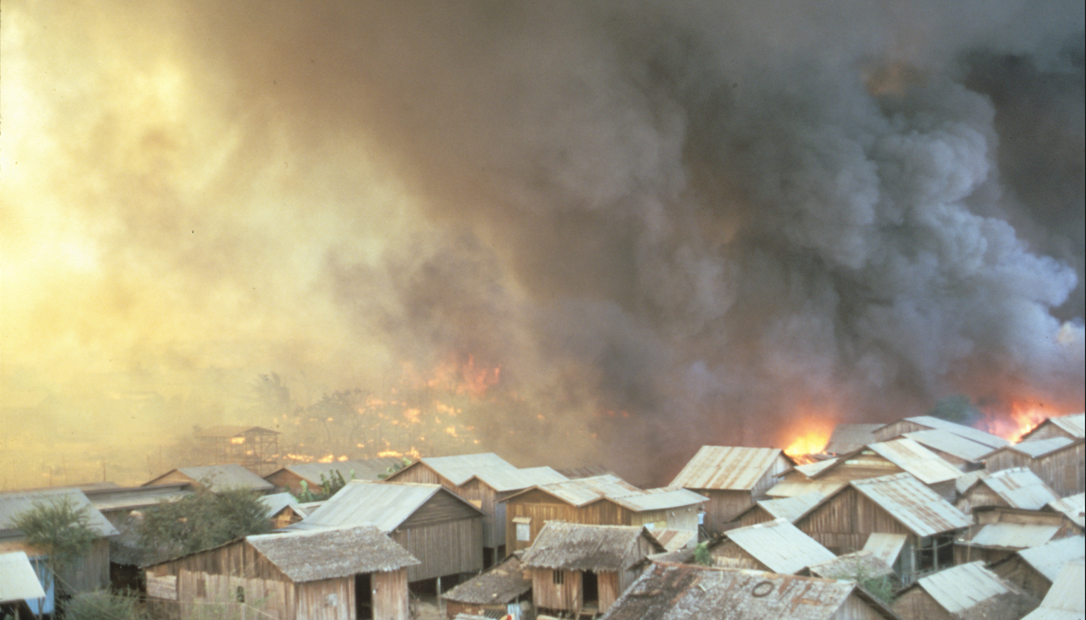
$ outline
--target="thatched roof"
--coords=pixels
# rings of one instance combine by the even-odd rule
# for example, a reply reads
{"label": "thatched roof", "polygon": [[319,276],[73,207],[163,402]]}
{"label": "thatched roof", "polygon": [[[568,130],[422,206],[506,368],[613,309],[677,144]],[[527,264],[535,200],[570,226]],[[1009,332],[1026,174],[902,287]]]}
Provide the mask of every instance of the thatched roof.
{"label": "thatched roof", "polygon": [[627,569],[643,559],[636,551],[640,538],[648,541],[653,553],[661,553],[666,550],[641,526],[619,526],[585,525],[551,521],[546,524],[531,547],[522,556],[523,564],[530,567],[571,570],[599,570],[614,571]]}
{"label": "thatched roof", "polygon": [[840,556],[831,560],[810,566],[809,569],[812,575],[823,578],[851,580],[894,576],[894,571],[886,562],[871,552],[862,550]]}
{"label": "thatched roof", "polygon": [[313,530],[250,536],[244,540],[263,555],[293,581],[298,583],[343,577],[357,574],[377,572],[388,572],[409,566],[420,564],[418,560],[374,526],[363,526],[354,528]]}
{"label": "thatched roof", "polygon": [[459,585],[442,595],[443,599],[461,603],[481,605],[503,605],[514,601],[528,592],[532,586],[531,579],[524,579],[524,571],[520,559],[514,554],[487,571]]}

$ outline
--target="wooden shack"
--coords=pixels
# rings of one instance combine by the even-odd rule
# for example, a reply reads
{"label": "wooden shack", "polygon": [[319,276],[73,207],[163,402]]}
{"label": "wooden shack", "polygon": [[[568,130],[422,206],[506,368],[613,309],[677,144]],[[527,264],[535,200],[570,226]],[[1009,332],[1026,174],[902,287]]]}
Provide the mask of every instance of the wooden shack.
{"label": "wooden shack", "polygon": [[1081,535],[1086,527],[1086,494],[1080,493],[1053,501],[1046,505],[1045,510],[1056,512],[1063,514],[1067,520],[1077,528],[1076,533]]}
{"label": "wooden shack", "polygon": [[1011,443],[1003,438],[971,427],[951,422],[930,416],[916,416],[902,419],[885,425],[874,431],[877,441],[882,442],[901,437],[908,433],[928,430],[943,429],[985,446],[993,450],[1007,446]]}
{"label": "wooden shack", "polygon": [[213,617],[256,617],[274,620],[409,620],[407,568],[420,562],[372,525],[354,528],[314,530],[251,536],[214,548],[148,567],[146,577],[149,606],[154,616],[187,619]]}
{"label": "wooden shack", "polygon": [[1064,565],[1052,586],[1044,597],[1038,609],[1022,620],[1075,620],[1086,618],[1086,598],[1083,593],[1086,589],[1086,564],[1082,561],[1076,561]]}
{"label": "wooden shack", "polygon": [[910,475],[903,473],[882,477],[854,481],[827,497],[795,522],[796,527],[837,555],[864,549],[869,538],[874,534],[888,534],[900,539],[889,563],[906,584],[919,576],[953,564],[953,542],[972,522],[970,518]]}
{"label": "wooden shack", "polygon": [[728,530],[722,538],[710,544],[708,550],[715,566],[727,568],[741,568],[767,571],[782,574],[798,574],[813,565],[833,560],[836,556],[831,552],[783,518],[767,522]]}
{"label": "wooden shack", "polygon": [[494,453],[439,457],[424,457],[388,477],[387,482],[439,484],[465,499],[484,513],[483,530],[484,564],[488,566],[506,555],[506,520],[504,499],[519,491],[535,486],[566,481],[567,477],[548,467],[541,467],[522,469],[515,467]]}
{"label": "wooden shack", "polygon": [[642,490],[612,475],[604,475],[533,487],[504,498],[506,521],[506,548],[516,551],[530,547],[549,520],[592,525],[644,525],[653,531],[666,529],[697,532],[699,507],[707,501],[705,497],[685,489],[669,488]]}
{"label": "wooden shack", "polygon": [[802,495],[758,501],[752,506],[737,515],[733,522],[738,527],[745,527],[782,518],[793,523],[825,498],[824,494],[818,491],[813,491]]}
{"label": "wooden shack", "polygon": [[1074,440],[1064,437],[1054,437],[1047,439],[1023,442],[1005,447],[992,452],[985,459],[988,470],[992,472],[1019,467],[1026,467],[1030,469],[1054,491],[1061,497],[1072,495],[1086,491],[1086,440],[1079,438]]}
{"label": "wooden shack", "polygon": [[408,568],[409,582],[482,571],[482,511],[440,485],[352,481],[293,528],[304,529],[327,527],[347,527],[373,524],[420,560],[420,564]]}
{"label": "wooden shack", "polygon": [[1054,437],[1063,437],[1073,440],[1086,437],[1086,414],[1080,413],[1071,415],[1060,416],[1047,418],[1020,438],[1020,442],[1048,439]]}
{"label": "wooden shack", "polygon": [[143,488],[161,485],[187,484],[196,487],[202,487],[214,493],[237,489],[243,489],[261,493],[268,493],[274,491],[274,486],[240,464],[226,464],[177,468],[163,474],[143,484]]}
{"label": "wooden shack", "polygon": [[884,426],[883,424],[873,424],[841,423],[835,426],[827,443],[823,450],[823,454],[838,456],[851,453],[862,448],[867,445],[878,441],[875,436],[875,431]]}
{"label": "wooden shack", "polygon": [[958,499],[954,502],[956,507],[969,514],[974,508],[989,507],[1000,507],[1033,510],[1040,510],[1050,503],[1061,499],[1037,475],[1027,468],[1022,467],[1002,470],[992,473],[984,472],[974,478],[973,482],[959,493]]}
{"label": "wooden shack", "polygon": [[618,597],[636,580],[650,554],[663,553],[664,549],[643,526],[605,526],[550,522],[543,529],[534,543],[523,555],[521,561],[531,574],[534,607],[539,613],[596,615],[607,611]]}
{"label": "wooden shack", "polygon": [[1053,512],[1003,507],[985,507],[973,509],[974,524],[954,543],[955,563],[960,564],[978,560],[991,564],[1006,558],[1018,550],[1041,546],[1055,539],[1068,537],[1074,534],[1073,526],[1063,515]]}
{"label": "wooden shack", "polygon": [[977,470],[984,467],[983,458],[992,451],[992,447],[974,441],[945,429],[932,429],[907,433],[903,436],[922,445],[945,461],[965,472]]}
{"label": "wooden shack", "polygon": [[957,620],[979,618],[990,620],[1019,620],[1038,606],[1039,600],[984,568],[983,563],[978,561],[949,568],[921,578],[914,584],[899,593],[893,604],[893,610],[905,620]]}
{"label": "wooden shack", "polygon": [[817,618],[821,620],[901,620],[891,609],[857,584],[853,582],[784,575],[747,570],[713,568],[672,563],[653,563],[611,607],[604,620],[670,620],[674,618],[707,619],[715,618],[768,619]]}
{"label": "wooden shack", "polygon": [[301,521],[307,513],[290,493],[285,492],[261,496],[260,501],[266,507],[267,515],[273,529],[281,529]]}
{"label": "wooden shack", "polygon": [[686,488],[707,497],[703,526],[707,533],[716,533],[724,530],[728,522],[759,499],[765,498],[766,494],[795,463],[779,449],[740,447],[702,446],[694,456],[672,481],[669,486]]}
{"label": "wooden shack", "polygon": [[303,489],[303,481],[307,489],[315,494],[320,492],[323,481],[328,480],[337,472],[347,480],[375,481],[395,467],[401,464],[401,457],[376,457],[369,459],[324,462],[300,463],[284,466],[265,476],[265,480],[274,486],[277,492],[290,492],[297,496],[301,494]]}
{"label": "wooden shack", "polygon": [[1086,559],[1086,540],[1081,535],[1052,541],[1042,546],[1022,549],[1007,558],[992,565],[991,570],[1002,578],[1015,584],[1025,591],[1040,599],[1045,597],[1062,567],[1068,563]]}
{"label": "wooden shack", "polygon": [[446,617],[451,619],[460,614],[497,617],[507,615],[511,607],[519,611],[531,606],[531,594],[532,582],[520,560],[521,552],[509,556],[483,573],[457,586],[440,596],[445,601]]}

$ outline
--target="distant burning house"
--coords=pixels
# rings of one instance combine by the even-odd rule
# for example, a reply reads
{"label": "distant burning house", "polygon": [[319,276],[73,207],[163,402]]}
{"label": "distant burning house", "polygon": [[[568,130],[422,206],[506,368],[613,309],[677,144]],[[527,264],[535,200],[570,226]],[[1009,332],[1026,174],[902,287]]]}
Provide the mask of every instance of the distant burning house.
{"label": "distant burning house", "polygon": [[276,467],[279,452],[278,445],[279,432],[257,426],[216,426],[198,430],[193,434],[204,456],[211,459],[212,464],[237,463],[259,472],[267,472]]}
{"label": "distant burning house", "polygon": [[878,441],[888,441],[913,432],[938,429],[943,429],[980,444],[988,447],[993,450],[1007,446],[1011,443],[1003,438],[974,428],[930,416],[917,416],[902,419],[883,426],[878,429],[874,433]]}
{"label": "distant burning house", "polygon": [[1078,414],[1061,416],[1048,418],[1021,437],[1020,442],[1041,440],[1056,437],[1064,437],[1072,440],[1086,437],[1086,414],[1080,413]]}
{"label": "distant burning house", "polygon": [[304,482],[309,491],[319,494],[323,480],[329,480],[337,471],[347,480],[375,481],[391,469],[401,464],[401,457],[376,457],[371,459],[305,463],[299,463],[282,467],[265,476],[264,479],[275,486],[278,491],[288,491],[297,496],[301,494]]}
{"label": "distant burning house", "polygon": [[727,523],[745,509],[766,496],[767,491],[779,481],[781,476],[795,464],[792,460],[779,449],[740,447],[703,446],[671,482],[670,486],[688,489],[708,498],[705,510],[705,528],[712,532],[722,531]]}

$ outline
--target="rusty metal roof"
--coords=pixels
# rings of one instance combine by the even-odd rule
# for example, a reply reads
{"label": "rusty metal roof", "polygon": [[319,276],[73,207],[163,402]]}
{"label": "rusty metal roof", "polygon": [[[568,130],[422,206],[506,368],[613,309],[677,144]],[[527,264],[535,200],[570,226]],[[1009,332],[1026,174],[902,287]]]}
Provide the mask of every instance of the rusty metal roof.
{"label": "rusty metal roof", "polygon": [[879,533],[871,533],[864,545],[863,550],[871,553],[892,567],[897,559],[907,540],[907,536],[901,534]]}
{"label": "rusty metal roof", "polygon": [[772,571],[781,574],[795,574],[811,565],[833,560],[834,554],[785,519],[776,519],[772,521],[728,530],[724,536],[733,542]]}
{"label": "rusty metal roof", "polygon": [[900,438],[884,442],[870,444],[868,448],[893,463],[925,484],[930,485],[953,480],[962,475],[961,471],[920,444],[910,438]]}
{"label": "rusty metal roof", "polygon": [[1051,502],[1060,500],[1058,495],[1053,491],[1030,469],[1022,467],[1003,470],[979,477],[966,492],[978,485],[986,486],[1008,503],[1009,507],[1033,510],[1038,510]]}
{"label": "rusty metal roof", "polygon": [[944,429],[976,442],[994,449],[1000,448],[1011,444],[1006,439],[984,431],[967,426],[951,422],[930,416],[917,416],[904,419],[931,429]]}
{"label": "rusty metal roof", "polygon": [[769,500],[763,500],[756,502],[757,506],[762,508],[774,518],[783,518],[792,524],[827,496],[817,490],[799,495]]}
{"label": "rusty metal roof", "polygon": [[375,525],[383,532],[390,532],[394,530],[424,504],[439,493],[445,493],[466,505],[482,517],[482,512],[441,485],[432,484],[380,483],[361,481],[351,481],[333,496],[302,521],[285,529],[309,529],[315,527],[348,527],[366,525]]}
{"label": "rusty metal roof", "polygon": [[828,442],[823,451],[828,454],[847,454],[859,449],[866,445],[878,441],[873,431],[884,426],[883,424],[862,424],[842,423],[835,427]]}
{"label": "rusty metal roof", "polygon": [[1036,606],[1036,601],[1011,584],[1005,581],[984,567],[983,560],[948,568],[919,579],[915,587],[921,588],[949,613],[963,620],[1016,620]]}
{"label": "rusty metal roof", "polygon": [[1015,550],[1040,546],[1049,542],[1058,532],[1060,527],[1056,525],[1032,524],[1024,524],[1005,522],[985,524],[969,539],[963,541],[966,545],[992,548],[1011,549]]}
{"label": "rusty metal roof", "polygon": [[373,526],[320,529],[249,536],[244,540],[263,555],[293,581],[299,583],[338,578],[362,573],[385,572],[420,564],[408,551]]}
{"label": "rusty metal roof", "polygon": [[991,447],[974,441],[945,429],[933,429],[929,430],[906,433],[905,437],[911,439],[924,446],[956,457],[969,462],[978,462],[992,451]]}
{"label": "rusty metal roof", "polygon": [[915,534],[924,537],[968,527],[973,523],[970,518],[908,473],[901,473],[892,475],[850,482],[857,491],[883,508],[896,520]]}
{"label": "rusty metal roof", "polygon": [[1072,561],[1083,560],[1086,555],[1086,540],[1082,535],[1054,540],[1042,546],[1019,550],[1017,553],[1024,561],[1050,581],[1054,581],[1063,565]]}
{"label": "rusty metal roof", "polygon": [[669,485],[698,490],[751,490],[771,469],[775,461],[784,454],[780,449],[766,448],[702,446],[699,450]]}
{"label": "rusty metal roof", "polygon": [[0,554],[0,603],[44,598],[45,594],[34,570],[26,553],[21,551]]}
{"label": "rusty metal roof", "polygon": [[594,570],[618,571],[628,569],[645,558],[638,551],[639,538],[648,541],[652,549],[648,554],[665,552],[664,547],[642,526],[589,525],[549,521],[540,532],[530,548],[524,552],[521,561],[526,566],[540,568],[571,570]]}
{"label": "rusty metal roof", "polygon": [[1086,493],[1080,493],[1075,495],[1059,499],[1049,503],[1047,507],[1052,510],[1063,513],[1073,522],[1081,528],[1086,526]]}
{"label": "rusty metal roof", "polygon": [[1083,594],[1086,589],[1086,566],[1081,560],[1068,563],[1064,565],[1037,610],[1027,616],[1022,620],[1081,620],[1086,617],[1086,599]]}
{"label": "rusty metal roof", "polygon": [[835,618],[850,597],[859,599],[873,610],[875,616],[891,620],[901,620],[889,608],[851,582],[794,576],[747,570],[726,569],[667,563],[652,564],[612,606],[600,620],[690,620],[696,618],[738,620],[828,620]]}

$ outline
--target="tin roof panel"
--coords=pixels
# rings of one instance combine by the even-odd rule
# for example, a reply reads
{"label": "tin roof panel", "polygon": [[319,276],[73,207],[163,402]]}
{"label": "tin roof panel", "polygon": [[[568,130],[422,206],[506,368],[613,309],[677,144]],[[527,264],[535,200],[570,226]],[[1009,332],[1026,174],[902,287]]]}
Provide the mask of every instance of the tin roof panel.
{"label": "tin roof panel", "polygon": [[903,525],[916,534],[923,537],[968,527],[972,522],[970,518],[912,476],[906,473],[892,475],[850,482],[856,490],[880,506]]}
{"label": "tin roof panel", "polygon": [[724,535],[772,571],[779,574],[795,574],[809,566],[833,560],[837,556],[783,518],[768,522],[729,530]]}
{"label": "tin roof panel", "polygon": [[21,551],[0,554],[0,603],[4,603],[22,600],[30,600],[44,598],[45,594],[26,553]]}
{"label": "tin roof panel", "polygon": [[676,486],[692,489],[717,490],[751,490],[771,469],[775,460],[782,456],[782,450],[769,448],[702,446],[669,486]]}
{"label": "tin roof panel", "polygon": [[961,475],[961,471],[914,440],[907,438],[901,438],[889,441],[871,444],[869,448],[907,472],[925,484],[930,485],[957,479]]}

